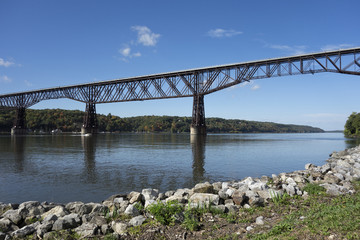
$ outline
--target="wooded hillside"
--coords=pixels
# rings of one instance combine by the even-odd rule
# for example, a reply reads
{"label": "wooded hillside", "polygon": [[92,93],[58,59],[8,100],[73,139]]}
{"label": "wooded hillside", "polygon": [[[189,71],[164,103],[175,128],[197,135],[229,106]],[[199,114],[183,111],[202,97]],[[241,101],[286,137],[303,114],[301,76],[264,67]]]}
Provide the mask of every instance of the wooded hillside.
{"label": "wooded hillside", "polygon": [[[172,132],[176,133],[189,132],[191,121],[191,117],[166,116],[145,116],[122,118],[110,114],[106,115],[98,114],[99,131],[112,132]],[[206,118],[207,132],[212,133],[298,133],[323,132],[323,129],[307,126],[284,124],[280,124],[269,122],[263,122],[239,120],[228,120],[220,118]],[[84,112],[77,110],[47,109],[43,110],[36,110],[28,109],[26,112],[26,118],[27,128],[33,130],[49,132],[54,129],[59,129],[65,132],[79,132],[81,128],[83,120]],[[15,117],[15,110],[0,110],[0,132],[9,132],[13,124]]]}

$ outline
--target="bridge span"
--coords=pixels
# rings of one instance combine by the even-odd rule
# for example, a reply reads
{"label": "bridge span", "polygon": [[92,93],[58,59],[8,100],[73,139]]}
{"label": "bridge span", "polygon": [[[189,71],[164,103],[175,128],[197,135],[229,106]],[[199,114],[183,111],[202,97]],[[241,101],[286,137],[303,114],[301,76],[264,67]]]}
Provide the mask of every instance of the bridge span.
{"label": "bridge span", "polygon": [[114,102],[137,101],[171,98],[188,97],[193,97],[193,104],[191,134],[206,134],[204,103],[204,96],[211,93],[248,81],[259,79],[292,75],[321,73],[322,72],[329,72],[356,75],[360,75],[360,48],[355,48],[307,54],[278,58],[216,66],[142,76],[60,87],[0,95],[0,107],[17,108],[17,114],[11,134],[26,134],[26,109],[43,100],[66,98],[85,103],[86,111],[83,122],[82,133],[96,133],[98,129],[96,114],[96,104]]}

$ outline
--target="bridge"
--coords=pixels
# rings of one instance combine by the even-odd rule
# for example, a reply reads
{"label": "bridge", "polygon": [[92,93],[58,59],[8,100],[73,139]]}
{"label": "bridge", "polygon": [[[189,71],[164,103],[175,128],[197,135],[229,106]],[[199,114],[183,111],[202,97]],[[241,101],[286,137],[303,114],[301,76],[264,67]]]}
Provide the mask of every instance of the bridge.
{"label": "bridge", "polygon": [[11,134],[26,134],[26,109],[43,100],[66,98],[85,103],[86,109],[81,133],[95,133],[99,130],[96,115],[96,104],[115,102],[138,101],[157,99],[188,97],[193,97],[192,123],[190,133],[201,135],[206,134],[204,103],[204,96],[211,93],[245,82],[258,79],[304,74],[312,74],[324,72],[329,72],[356,75],[360,75],[360,48],[353,48],[278,58],[223,65],[172,72],[90,83],[22,92],[0,95],[0,107],[17,108],[17,114]]}

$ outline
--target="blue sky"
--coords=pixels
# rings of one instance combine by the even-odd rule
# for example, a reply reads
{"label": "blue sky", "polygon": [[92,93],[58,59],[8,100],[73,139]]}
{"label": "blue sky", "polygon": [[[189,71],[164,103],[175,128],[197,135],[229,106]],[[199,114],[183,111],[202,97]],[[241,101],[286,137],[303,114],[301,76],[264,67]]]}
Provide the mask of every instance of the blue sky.
{"label": "blue sky", "polygon": [[[360,37],[358,13],[360,8],[360,2],[356,0],[342,1],[291,1],[287,0],[271,1],[170,1],[126,1],[64,0],[60,1],[48,0],[0,0],[0,94],[143,75],[225,64],[279,57],[297,54],[360,46]],[[360,77],[330,73],[312,75],[292,76],[259,80],[205,96],[206,117],[215,117],[312,125],[327,130],[342,129],[348,116],[353,112],[360,112],[359,92],[360,86]],[[190,116],[192,111],[192,98],[179,98],[138,102],[97,104],[97,113],[117,115],[123,117],[145,115],[167,115]],[[45,101],[33,106],[38,109],[48,108],[85,109],[85,104],[65,99]]]}

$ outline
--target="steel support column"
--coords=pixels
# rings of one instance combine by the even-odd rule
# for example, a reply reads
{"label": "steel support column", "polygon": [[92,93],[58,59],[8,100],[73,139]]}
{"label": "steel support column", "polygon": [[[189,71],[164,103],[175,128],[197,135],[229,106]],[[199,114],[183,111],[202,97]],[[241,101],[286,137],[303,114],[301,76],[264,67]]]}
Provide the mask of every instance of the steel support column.
{"label": "steel support column", "polygon": [[190,134],[202,135],[206,135],[205,113],[204,104],[204,95],[200,94],[196,94],[195,96],[194,94],[193,104],[192,123],[190,129]]}
{"label": "steel support column", "polygon": [[81,131],[82,134],[96,134],[98,131],[98,123],[96,114],[96,110],[95,103],[89,102],[90,103],[86,103],[86,109],[84,117],[83,125]]}
{"label": "steel support column", "polygon": [[16,117],[13,128],[11,130],[11,134],[13,135],[17,135],[26,134],[26,112],[25,107],[18,107],[16,113]]}

